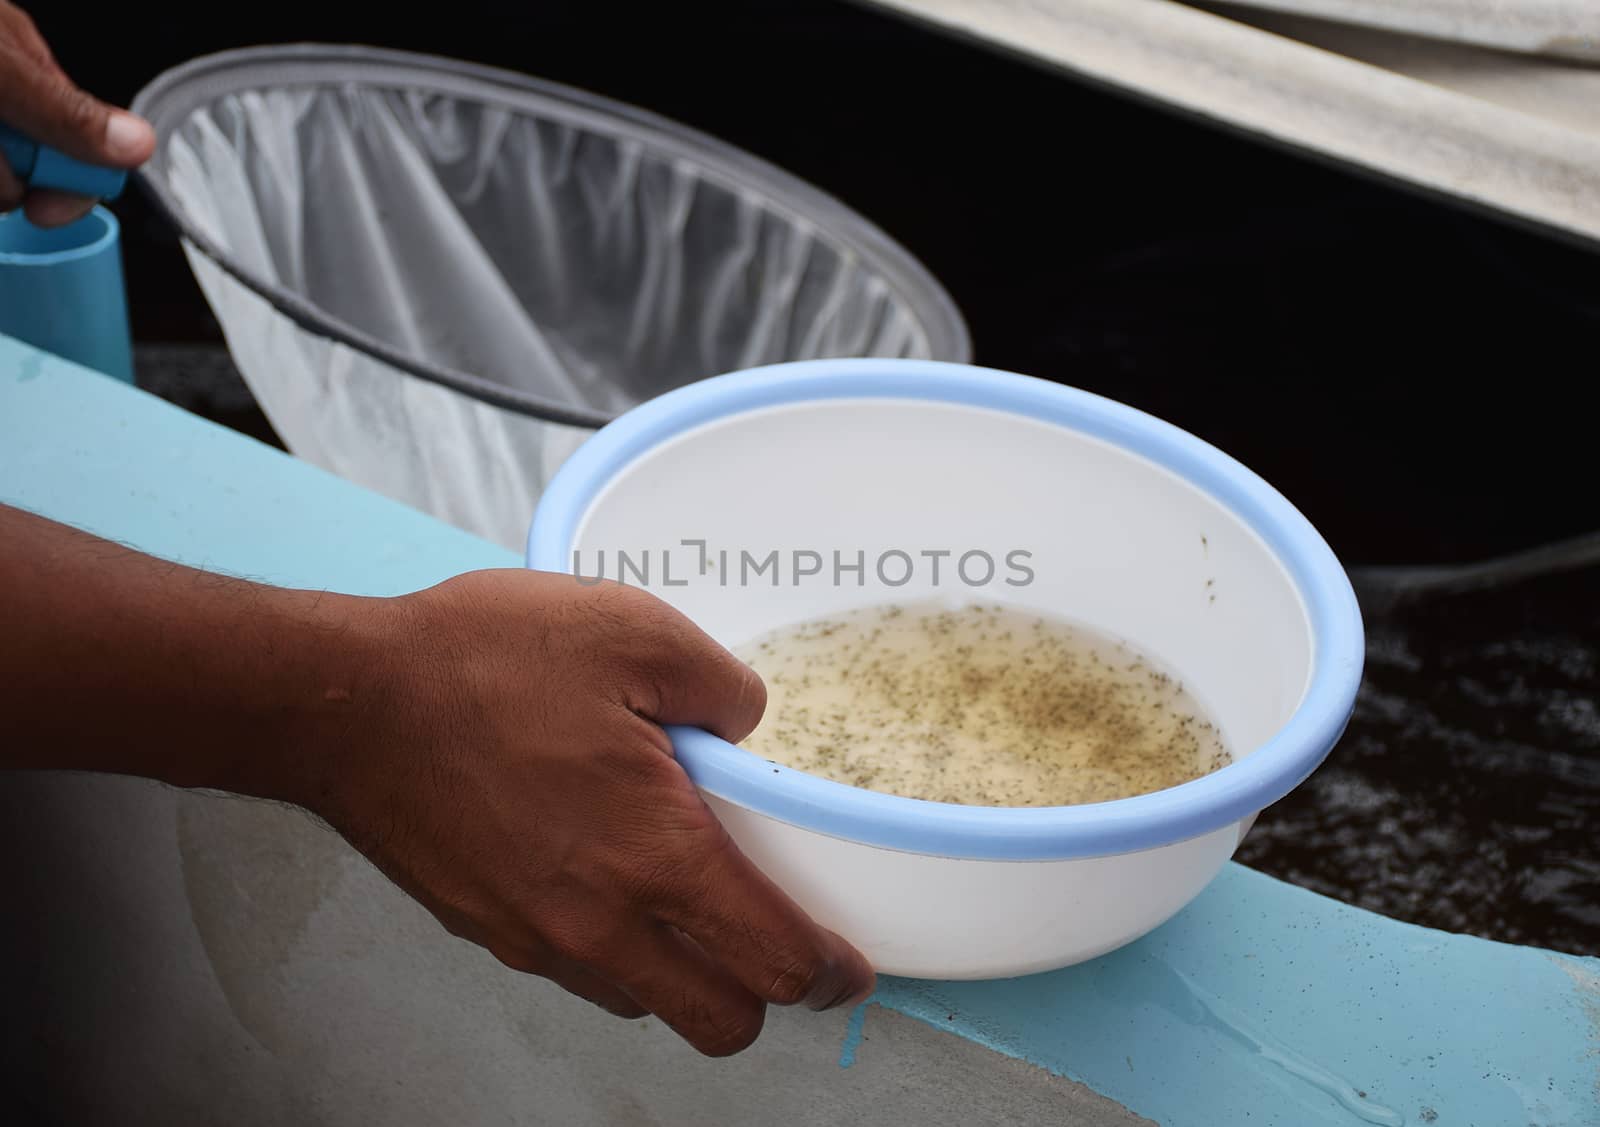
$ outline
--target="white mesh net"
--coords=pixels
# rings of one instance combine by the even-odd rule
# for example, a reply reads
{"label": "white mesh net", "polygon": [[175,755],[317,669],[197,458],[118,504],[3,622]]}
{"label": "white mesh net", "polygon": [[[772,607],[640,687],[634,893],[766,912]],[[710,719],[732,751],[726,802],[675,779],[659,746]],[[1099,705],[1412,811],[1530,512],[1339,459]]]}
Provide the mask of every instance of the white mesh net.
{"label": "white mesh net", "polygon": [[[156,122],[163,141],[148,178],[184,230],[190,260],[240,369],[275,427],[296,455],[507,546],[520,546],[539,492],[589,429],[640,400],[711,374],[772,362],[843,354],[967,359],[966,332],[946,295],[911,258],[858,216],[766,165],[692,132],[579,92],[413,56],[347,49],[277,48],[214,57],[163,76],[135,104]],[[493,389],[498,406],[423,377],[443,371]]]}

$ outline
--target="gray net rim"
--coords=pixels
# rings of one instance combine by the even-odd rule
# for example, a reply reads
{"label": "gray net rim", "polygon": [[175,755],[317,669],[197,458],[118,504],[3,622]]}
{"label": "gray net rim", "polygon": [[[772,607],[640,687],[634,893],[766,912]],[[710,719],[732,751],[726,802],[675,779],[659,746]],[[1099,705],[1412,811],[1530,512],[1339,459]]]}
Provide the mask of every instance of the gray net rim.
{"label": "gray net rim", "polygon": [[195,111],[227,95],[266,88],[361,85],[458,97],[636,142],[665,157],[690,162],[708,178],[761,195],[773,212],[808,224],[821,239],[858,254],[909,304],[928,341],[931,359],[967,362],[972,358],[969,332],[952,299],[919,261],[876,226],[833,197],[757,157],[703,133],[641,109],[579,89],[501,69],[417,53],[359,46],[297,44],[239,49],[199,57],[162,73],[138,93],[130,107],[153,123],[158,135],[157,152],[137,177],[141,187],[188,243],[302,329],[374,356],[397,369],[491,405],[551,422],[587,427],[604,426],[616,413],[566,404],[403,352],[245,267],[190,220],[167,182],[165,171],[169,141]]}

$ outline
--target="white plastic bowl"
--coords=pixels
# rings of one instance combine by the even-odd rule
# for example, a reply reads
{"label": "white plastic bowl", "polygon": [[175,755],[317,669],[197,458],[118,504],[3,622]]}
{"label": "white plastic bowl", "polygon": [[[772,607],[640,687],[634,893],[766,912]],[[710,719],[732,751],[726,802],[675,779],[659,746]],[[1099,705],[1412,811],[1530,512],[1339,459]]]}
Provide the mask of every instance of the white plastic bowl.
{"label": "white plastic bowl", "polygon": [[[936,598],[996,601],[1077,621],[1122,638],[1173,668],[1222,729],[1236,760],[1218,772],[1168,790],[1112,802],[1063,808],[1001,809],[931,803],[855,789],[772,764],[699,730],[672,729],[677,757],[744,851],[819,921],[854,942],[883,973],[981,979],[1030,973],[1085,960],[1136,939],[1180,910],[1217,874],[1260,809],[1284,796],[1318,765],[1344,731],[1361,677],[1364,635],[1354,594],[1337,559],[1304,517],[1260,478],[1201,440],[1141,412],[1077,390],[997,371],[917,360],[828,360],[779,365],[706,380],[645,403],[604,428],[565,464],[542,499],[529,538],[530,567],[616,578],[619,549],[636,565],[627,578],[678,607],[725,645],[736,646],[781,625],[868,604]],[[997,565],[991,582],[971,587],[953,567],[967,551],[987,552]],[[779,585],[739,567],[742,551],[760,562],[779,550]],[[1009,552],[1026,551],[1031,584],[1005,562]],[[924,551],[949,550],[936,585]],[[906,571],[895,550],[920,563],[907,584],[891,586]],[[864,574],[832,571],[834,551],[846,565],[865,559]],[[983,578],[982,558],[972,557],[965,578]]]}

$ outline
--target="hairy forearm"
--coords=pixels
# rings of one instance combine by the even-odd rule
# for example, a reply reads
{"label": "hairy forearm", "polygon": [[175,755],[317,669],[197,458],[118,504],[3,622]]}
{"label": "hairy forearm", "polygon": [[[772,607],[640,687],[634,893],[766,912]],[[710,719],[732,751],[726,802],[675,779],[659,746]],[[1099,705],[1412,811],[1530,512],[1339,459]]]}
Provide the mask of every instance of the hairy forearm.
{"label": "hairy forearm", "polygon": [[0,506],[0,703],[6,734],[0,738],[0,767],[79,769],[141,775],[183,786],[213,787],[291,801],[313,801],[326,761],[337,756],[379,690],[382,645],[372,634],[377,600],[271,587],[162,561],[17,509]]}
{"label": "hairy forearm", "polygon": [[872,969],[846,942],[816,924],[741,853],[671,754],[662,725],[694,725],[738,742],[759,722],[766,695],[757,675],[673,609],[641,590],[518,568],[473,572],[396,599],[364,599],[267,587],[165,563],[0,506],[0,767],[50,767],[122,772],[294,802],[318,814],[457,935],[480,944],[512,968],[537,973],[618,1015],[654,1013],[703,1052],[739,1051],[760,1033],[767,1002],[825,1007],[860,1001],[873,987]]}

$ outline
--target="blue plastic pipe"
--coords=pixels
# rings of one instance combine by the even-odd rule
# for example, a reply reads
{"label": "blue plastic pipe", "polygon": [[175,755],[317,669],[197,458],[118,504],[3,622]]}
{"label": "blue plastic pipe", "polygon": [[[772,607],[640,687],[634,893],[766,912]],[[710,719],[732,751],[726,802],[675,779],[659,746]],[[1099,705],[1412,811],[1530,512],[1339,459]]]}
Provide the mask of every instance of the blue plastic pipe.
{"label": "blue plastic pipe", "polygon": [[13,173],[30,187],[45,188],[108,200],[115,199],[125,187],[127,174],[124,170],[102,167],[77,160],[24,136],[10,127],[0,123],[0,154]]}
{"label": "blue plastic pipe", "polygon": [[0,335],[10,336],[129,383],[135,378],[119,248],[119,227],[113,214],[99,206],[87,215],[65,226],[46,229],[34,227],[20,211],[0,215]]}

